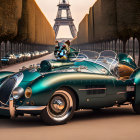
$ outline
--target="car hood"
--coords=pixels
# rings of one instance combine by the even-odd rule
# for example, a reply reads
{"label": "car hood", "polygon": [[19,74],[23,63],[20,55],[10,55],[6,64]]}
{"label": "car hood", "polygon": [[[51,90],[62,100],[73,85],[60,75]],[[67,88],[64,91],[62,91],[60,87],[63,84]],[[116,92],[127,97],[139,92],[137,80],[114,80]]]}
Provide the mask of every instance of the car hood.
{"label": "car hood", "polygon": [[28,69],[23,71],[22,72],[24,76],[24,77],[22,81],[23,82],[27,82],[32,81],[39,77],[40,76],[42,75],[37,71],[35,69],[31,69],[31,70]]}

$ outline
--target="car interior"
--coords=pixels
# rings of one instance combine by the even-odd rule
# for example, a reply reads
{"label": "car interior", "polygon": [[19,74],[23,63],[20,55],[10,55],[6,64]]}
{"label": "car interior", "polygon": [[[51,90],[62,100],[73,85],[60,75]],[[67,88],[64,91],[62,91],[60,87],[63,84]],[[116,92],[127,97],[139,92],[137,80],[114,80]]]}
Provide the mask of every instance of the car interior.
{"label": "car interior", "polygon": [[120,79],[121,80],[125,80],[129,79],[131,75],[134,71],[135,70],[130,67],[122,64],[119,64],[118,68],[118,72]]}

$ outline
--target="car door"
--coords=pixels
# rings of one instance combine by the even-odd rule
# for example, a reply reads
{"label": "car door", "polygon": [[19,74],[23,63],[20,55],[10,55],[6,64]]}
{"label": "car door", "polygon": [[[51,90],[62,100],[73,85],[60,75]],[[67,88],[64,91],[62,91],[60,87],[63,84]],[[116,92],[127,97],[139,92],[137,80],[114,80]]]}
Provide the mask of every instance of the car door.
{"label": "car door", "polygon": [[88,80],[82,80],[82,86],[79,88],[80,100],[83,101],[82,103],[85,108],[86,108],[103,107],[112,105],[114,103],[114,99],[112,98],[116,98],[112,95],[116,95],[116,90],[114,82],[115,79],[116,78],[110,75],[91,74],[90,79]]}
{"label": "car door", "polygon": [[99,77],[97,77],[96,81],[95,79],[91,80],[91,81],[90,85],[86,86],[88,87],[86,93],[87,91],[87,98],[89,101],[89,105],[94,108],[95,107],[101,107],[110,106],[115,103],[114,102],[116,97],[116,92],[117,92],[114,81],[115,79],[115,77],[110,75],[103,75]]}

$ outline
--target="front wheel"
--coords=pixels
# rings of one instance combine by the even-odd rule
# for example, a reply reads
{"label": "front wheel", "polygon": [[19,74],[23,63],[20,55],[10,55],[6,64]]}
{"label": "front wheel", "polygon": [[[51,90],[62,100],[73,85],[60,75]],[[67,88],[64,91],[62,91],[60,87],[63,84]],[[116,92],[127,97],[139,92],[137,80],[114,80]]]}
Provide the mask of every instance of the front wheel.
{"label": "front wheel", "polygon": [[71,90],[67,89],[64,88],[64,89],[57,90],[53,95],[49,103],[43,111],[42,110],[41,116],[42,120],[47,124],[52,125],[59,125],[67,123],[72,117],[76,108],[76,101],[75,96],[73,92]]}

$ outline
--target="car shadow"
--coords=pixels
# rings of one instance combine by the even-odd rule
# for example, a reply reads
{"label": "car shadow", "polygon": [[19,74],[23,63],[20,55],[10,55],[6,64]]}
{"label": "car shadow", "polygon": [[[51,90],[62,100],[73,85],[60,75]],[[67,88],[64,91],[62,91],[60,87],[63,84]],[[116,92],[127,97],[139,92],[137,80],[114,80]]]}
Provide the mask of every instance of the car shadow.
{"label": "car shadow", "polygon": [[[96,120],[110,118],[122,117],[127,116],[131,116],[135,115],[135,114],[132,109],[133,108],[127,107],[129,108],[114,108],[102,109],[98,111],[89,110],[77,111],[75,113],[73,117],[70,122],[71,123],[76,123],[77,121],[90,120]],[[7,117],[0,116],[0,128],[15,128],[32,127],[41,127],[45,126],[43,122],[41,120],[39,116],[35,117],[30,117],[28,114],[27,116],[21,117],[19,117],[14,120],[12,120]]]}
{"label": "car shadow", "polygon": [[75,111],[74,117],[72,119],[73,123],[75,121],[87,120],[91,120],[95,119],[94,120],[98,119],[111,118],[122,117],[135,115],[134,111],[132,111],[134,110],[130,107],[126,108],[110,108],[98,110],[93,111],[95,110],[89,110],[83,111],[85,110],[78,112],[80,111],[76,112]]}

